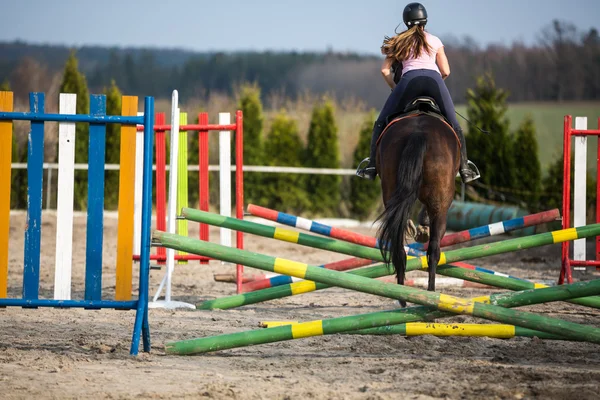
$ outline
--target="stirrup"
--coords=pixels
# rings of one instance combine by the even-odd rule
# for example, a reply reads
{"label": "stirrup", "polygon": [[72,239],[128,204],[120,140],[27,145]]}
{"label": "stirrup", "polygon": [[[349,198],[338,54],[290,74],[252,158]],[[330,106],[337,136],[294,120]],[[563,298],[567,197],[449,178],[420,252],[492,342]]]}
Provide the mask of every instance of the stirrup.
{"label": "stirrup", "polygon": [[467,183],[475,180],[480,178],[480,173],[477,167],[472,161],[468,160],[467,159],[467,164],[468,168],[460,170],[459,174],[464,183]]}
{"label": "stirrup", "polygon": [[[370,162],[370,158],[365,158],[365,159],[361,161],[356,171],[356,175],[364,179],[374,180],[376,175],[377,175],[376,167],[369,167],[368,164]],[[367,166],[363,168],[364,167],[362,167],[366,162]]]}

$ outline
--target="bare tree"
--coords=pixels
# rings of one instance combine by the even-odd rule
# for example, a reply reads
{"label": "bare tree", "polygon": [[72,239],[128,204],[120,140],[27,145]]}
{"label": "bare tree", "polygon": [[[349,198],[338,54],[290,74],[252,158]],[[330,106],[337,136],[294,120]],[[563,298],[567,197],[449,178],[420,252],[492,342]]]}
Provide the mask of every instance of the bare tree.
{"label": "bare tree", "polygon": [[564,21],[554,20],[551,25],[543,29],[539,42],[546,51],[546,54],[553,68],[551,72],[553,92],[553,100],[560,101],[572,99],[580,97],[582,87],[580,78],[581,74],[581,65],[577,61],[577,50],[578,37],[576,25]]}

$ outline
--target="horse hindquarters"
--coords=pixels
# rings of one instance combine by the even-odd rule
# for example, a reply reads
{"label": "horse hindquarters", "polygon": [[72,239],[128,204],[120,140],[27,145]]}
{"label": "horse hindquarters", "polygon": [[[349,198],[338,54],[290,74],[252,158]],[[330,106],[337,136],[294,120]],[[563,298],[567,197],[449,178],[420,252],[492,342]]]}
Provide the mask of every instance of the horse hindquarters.
{"label": "horse hindquarters", "polygon": [[[427,260],[429,276],[428,291],[435,291],[435,285],[436,271],[441,255],[441,241],[446,232],[447,214],[453,200],[455,191],[455,177],[457,166],[457,161],[458,151],[448,151],[451,147],[440,146],[441,142],[437,142],[432,145],[430,150],[437,155],[434,162],[429,162],[429,158],[424,167],[423,178],[423,183],[424,189],[419,198],[423,204],[424,208],[429,219],[429,233],[430,235],[427,247]],[[449,137],[448,143],[454,143],[453,137]],[[455,167],[450,169],[446,165],[452,165]]]}
{"label": "horse hindquarters", "polygon": [[[423,173],[422,168],[427,145],[426,135],[422,133],[415,133],[406,138],[406,143],[400,155],[396,148],[385,148],[385,164],[398,164],[398,168],[394,175],[396,179],[386,179],[389,175],[382,175],[383,192],[391,193],[390,197],[385,199],[385,209],[378,219],[381,223],[378,233],[378,238],[381,245],[381,253],[387,263],[391,262],[395,269],[398,284],[403,284],[406,267],[406,254],[404,248],[404,236],[410,211],[417,198],[421,186]],[[390,155],[398,157],[397,161],[389,159]],[[402,306],[406,305],[405,301],[401,301]]]}

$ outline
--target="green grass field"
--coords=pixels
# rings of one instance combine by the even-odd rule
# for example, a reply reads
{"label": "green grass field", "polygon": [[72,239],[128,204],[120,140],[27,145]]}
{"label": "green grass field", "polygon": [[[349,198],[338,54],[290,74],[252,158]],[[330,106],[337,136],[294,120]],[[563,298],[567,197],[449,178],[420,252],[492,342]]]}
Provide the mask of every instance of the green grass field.
{"label": "green grass field", "polygon": [[[511,127],[511,131],[515,131],[526,116],[531,115],[535,124],[539,147],[539,156],[543,174],[549,166],[558,157],[562,157],[563,143],[563,121],[565,115],[572,115],[574,120],[576,116],[586,116],[588,120],[588,129],[597,129],[600,115],[600,102],[567,102],[565,103],[520,103],[510,104],[507,113]],[[595,171],[597,148],[597,138],[588,138],[588,166]],[[456,110],[466,117],[466,106],[460,104]],[[468,123],[459,117],[462,125],[466,130]]]}

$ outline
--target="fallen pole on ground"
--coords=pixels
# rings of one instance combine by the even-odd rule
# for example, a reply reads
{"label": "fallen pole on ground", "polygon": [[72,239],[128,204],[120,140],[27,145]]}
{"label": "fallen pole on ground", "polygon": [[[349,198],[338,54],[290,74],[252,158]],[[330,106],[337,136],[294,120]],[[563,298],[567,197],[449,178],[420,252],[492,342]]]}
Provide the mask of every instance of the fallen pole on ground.
{"label": "fallen pole on ground", "polygon": [[[366,293],[415,303],[447,312],[473,316],[555,334],[571,339],[583,340],[600,344],[600,329],[595,328],[521,311],[506,309],[495,305],[468,300],[435,292],[431,292],[395,284],[389,284],[351,274],[324,269],[280,258],[249,252],[164,232],[155,231],[153,235],[153,244],[219,259],[228,262],[239,263],[267,271],[271,271]],[[503,301],[518,299],[529,304],[575,298],[600,294],[600,280],[535,290],[501,294]],[[554,239],[572,240],[585,235],[597,235],[600,231],[600,224],[572,229]]]}
{"label": "fallen pole on ground", "polygon": [[[244,258],[255,267],[262,267],[266,270],[272,269],[282,269],[300,275],[317,275],[321,278],[335,280],[338,285],[362,291],[410,301],[416,300],[421,303],[427,303],[427,307],[417,307],[345,317],[313,321],[292,325],[175,342],[166,344],[165,349],[168,354],[194,354],[246,346],[356,330],[411,322],[428,321],[457,314],[467,314],[553,334],[572,340],[581,340],[600,343],[600,329],[507,308],[564,300],[600,293],[600,280],[591,281],[512,293],[505,293],[465,300],[441,294],[403,287],[399,285],[376,283],[364,278],[347,279],[350,275],[333,271],[324,270],[267,256],[262,257],[273,258],[263,264],[249,254]],[[209,244],[213,251],[205,247],[201,251],[229,260],[227,249],[217,249],[222,246]],[[179,249],[181,242],[194,241],[185,237],[180,240],[173,238],[174,242],[158,233],[171,246]],[[188,250],[197,251],[191,247],[183,246]],[[354,280],[358,285],[351,284]],[[439,309],[434,311],[431,306]]]}
{"label": "fallen pole on ground", "polygon": [[[577,230],[558,231],[517,238],[466,248],[442,252],[437,271],[441,275],[452,277],[511,290],[521,290],[546,287],[546,285],[535,283],[498,274],[493,271],[479,272],[478,268],[473,270],[444,264],[454,262],[510,252],[529,248],[557,243],[567,240],[590,236],[596,236],[600,228],[593,228],[600,225],[590,225],[591,228],[582,227]],[[225,309],[304,293],[329,287],[328,285],[307,281],[303,281],[285,285],[208,301],[201,304],[196,308],[203,309]],[[394,270],[382,265],[374,266],[348,272],[349,274],[372,278],[376,278],[393,274]],[[219,226],[228,220],[220,215],[191,210],[183,215],[194,215],[194,219]],[[227,223],[230,228],[244,230],[257,224],[260,229],[252,229],[252,233],[258,234],[263,233],[269,237],[273,236],[273,230],[264,229],[262,225],[245,221],[234,220],[231,224]],[[427,257],[421,257],[407,260],[407,271],[427,269]],[[600,308],[600,297],[573,300],[572,303],[591,307]],[[376,259],[382,260],[381,252],[377,251],[377,255],[373,254]],[[278,237],[290,236],[287,232]],[[324,239],[331,243],[335,239]]]}
{"label": "fallen pole on ground", "polygon": [[[341,332],[342,334],[363,335],[391,335],[412,336],[431,335],[441,337],[455,336],[476,337],[486,337],[502,339],[507,339],[515,337],[536,337],[541,339],[562,340],[566,340],[559,336],[512,325],[500,324],[478,324],[450,323],[414,322],[402,324],[385,326],[374,328],[362,329],[354,331]],[[301,322],[296,321],[265,321],[258,325],[263,328],[270,328],[291,325],[296,325]]]}
{"label": "fallen pole on ground", "polygon": [[[297,244],[320,249],[333,251],[360,257],[366,256],[375,261],[384,261],[380,250],[337,240],[310,235],[286,229],[273,227],[253,222],[241,220],[203,211],[187,208],[182,208],[181,217],[188,220],[226,228]],[[489,282],[499,281],[483,274],[488,274],[511,279],[521,279],[466,264],[460,264],[460,268],[466,268],[470,271],[468,274],[457,271],[450,272],[447,276],[453,277],[482,284],[494,284]],[[264,289],[279,285],[294,284],[293,279],[284,276],[276,278],[272,278],[257,282],[247,286],[255,289],[260,288]],[[409,265],[407,271],[415,270],[417,265]],[[381,275],[368,277],[380,277]],[[439,273],[445,275],[444,271]],[[422,256],[422,252],[417,251]],[[504,287],[501,283],[499,287]]]}
{"label": "fallen pole on ground", "polygon": [[[300,281],[299,279],[285,275],[275,274],[275,276],[267,277],[265,279],[255,280],[242,285],[242,293],[252,292],[278,286],[287,285]],[[318,267],[340,271],[348,271],[372,264],[376,261],[360,258],[351,258],[321,265]]]}

